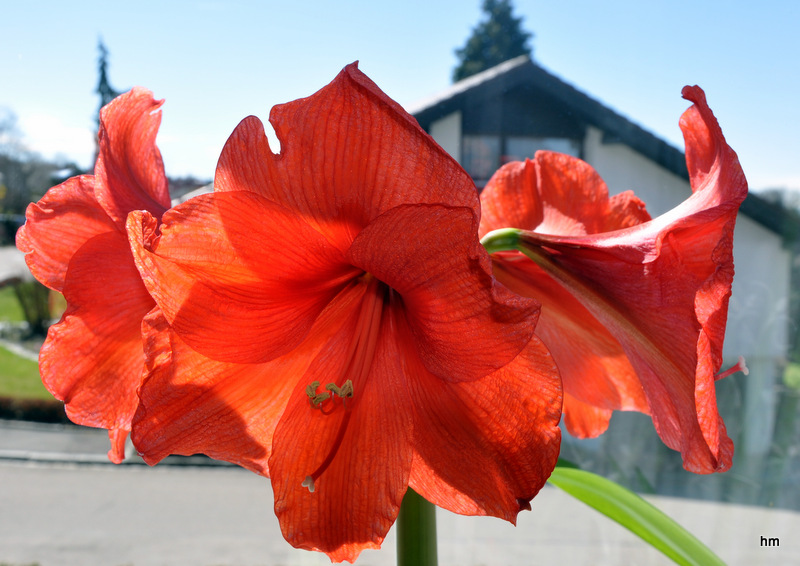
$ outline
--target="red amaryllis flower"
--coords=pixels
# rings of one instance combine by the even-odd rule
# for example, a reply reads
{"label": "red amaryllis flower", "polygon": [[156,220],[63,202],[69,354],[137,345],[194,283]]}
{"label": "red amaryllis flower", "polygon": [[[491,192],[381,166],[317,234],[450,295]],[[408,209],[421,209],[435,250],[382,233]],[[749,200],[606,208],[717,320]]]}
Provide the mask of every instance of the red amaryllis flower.
{"label": "red amaryllis flower", "polygon": [[128,211],[135,209],[147,210],[158,218],[170,205],[167,181],[155,139],[160,122],[159,102],[147,90],[136,88],[114,100],[100,111],[99,151],[94,174],[74,177],[50,189],[39,202],[28,206],[25,224],[17,234],[17,247],[27,254],[26,261],[33,275],[46,286],[63,293],[68,306],[61,320],[50,328],[40,354],[40,371],[44,384],[53,395],[65,402],[67,415],[74,423],[108,429],[111,442],[110,459],[118,464],[124,458],[124,445],[138,401],[136,393],[144,367],[141,327],[143,317],[154,305],[134,264],[125,228]]}
{"label": "red amaryllis flower", "polygon": [[254,116],[243,120],[226,145],[218,164],[214,194],[195,198],[166,213],[159,232],[150,214],[132,213],[128,225],[139,268],[163,315],[155,311],[148,319],[149,372],[141,388],[141,404],[134,421],[133,442],[151,464],[169,453],[206,452],[244,465],[272,478],[276,511],[284,536],[293,546],[324,551],[334,560],[354,560],[363,548],[377,548],[396,517],[407,485],[435,504],[459,513],[495,515],[513,521],[544,483],[555,464],[559,448],[560,381],[549,353],[533,334],[539,303],[513,294],[493,281],[489,257],[477,239],[479,204],[471,178],[400,108],[352,64],[325,88],[311,97],[274,108],[270,117],[282,145],[279,156],[270,151],[262,125]]}
{"label": "red amaryllis flower", "polygon": [[733,273],[732,242],[736,214],[747,193],[747,184],[736,155],[726,142],[700,88],[686,86],[682,95],[694,103],[680,119],[686,142],[686,156],[693,196],[671,211],[651,221],[641,202],[629,192],[609,198],[606,186],[590,166],[575,158],[548,152],[538,152],[534,160],[506,165],[491,180],[481,196],[483,211],[481,234],[508,226],[523,231],[497,232],[484,238],[486,245],[510,238],[519,251],[500,251],[492,256],[495,276],[518,293],[540,299],[544,305],[537,331],[551,350],[564,378],[566,427],[579,436],[595,436],[605,431],[612,409],[637,410],[651,415],[659,435],[668,446],[681,452],[686,470],[701,473],[724,471],[731,465],[733,447],[717,410],[714,383],[722,362],[722,348]]}

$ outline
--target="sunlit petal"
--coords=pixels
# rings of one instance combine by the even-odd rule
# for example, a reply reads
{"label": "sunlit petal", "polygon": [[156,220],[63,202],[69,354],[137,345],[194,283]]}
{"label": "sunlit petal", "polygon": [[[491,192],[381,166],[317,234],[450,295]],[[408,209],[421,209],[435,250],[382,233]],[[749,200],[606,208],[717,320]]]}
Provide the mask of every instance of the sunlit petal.
{"label": "sunlit petal", "polygon": [[[143,285],[131,260],[127,243],[119,232],[109,232],[95,237],[85,243],[71,258],[63,292],[69,306],[60,322],[52,327],[40,354],[40,370],[44,384],[55,396],[65,402],[68,416],[77,424],[127,432],[137,404],[136,390],[140,383],[144,361],[141,337],[141,320],[154,304]],[[126,253],[129,261],[119,261]],[[121,459],[117,448],[115,459]]]}
{"label": "sunlit petal", "polygon": [[54,290],[62,291],[69,262],[75,251],[91,238],[100,234],[115,230],[114,223],[110,220],[94,198],[94,178],[90,176],[80,176],[71,178],[58,186],[51,188],[39,202],[31,204],[26,211],[26,224],[17,232],[17,247],[26,254],[26,261],[30,270],[39,281]]}
{"label": "sunlit petal", "polygon": [[147,210],[159,218],[170,205],[168,185],[160,152],[155,142],[161,119],[160,107],[164,101],[156,101],[150,91],[136,86],[130,91],[116,98],[101,110],[98,138],[99,152],[95,170],[95,194],[98,202],[117,225],[123,230],[128,213],[132,210]]}
{"label": "sunlit petal", "polygon": [[132,246],[146,285],[173,328],[191,347],[214,359],[239,363],[261,363],[282,355],[300,343],[321,311],[348,281],[360,271],[343,262],[342,254],[300,217],[254,193],[236,192],[201,195],[174,208],[163,217],[160,233],[156,233],[153,219],[145,213],[132,213],[128,224]]}
{"label": "sunlit petal", "polygon": [[409,484],[426,499],[453,512],[474,515],[492,515],[514,522],[519,511],[530,508],[529,502],[543,486],[555,465],[560,450],[561,384],[555,363],[543,344],[535,337],[513,362],[482,379],[467,382],[449,383],[435,378],[410,361],[408,385],[414,407],[416,455]]}

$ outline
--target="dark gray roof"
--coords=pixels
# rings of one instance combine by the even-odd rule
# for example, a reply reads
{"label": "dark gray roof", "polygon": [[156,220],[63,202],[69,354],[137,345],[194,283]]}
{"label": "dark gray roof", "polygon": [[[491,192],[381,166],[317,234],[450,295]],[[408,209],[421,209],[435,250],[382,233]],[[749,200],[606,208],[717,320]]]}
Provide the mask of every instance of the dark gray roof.
{"label": "dark gray roof", "polygon": [[[406,109],[428,130],[432,122],[462,108],[468,99],[474,100],[476,96],[488,98],[501,95],[519,87],[535,89],[563,103],[581,121],[594,126],[603,132],[603,141],[624,144],[678,176],[689,181],[684,152],[648,131],[536,64],[527,56],[520,56],[458,82],[447,89]],[[787,223],[792,222],[783,207],[770,203],[751,192],[741,207],[741,212],[777,234],[785,234]]]}

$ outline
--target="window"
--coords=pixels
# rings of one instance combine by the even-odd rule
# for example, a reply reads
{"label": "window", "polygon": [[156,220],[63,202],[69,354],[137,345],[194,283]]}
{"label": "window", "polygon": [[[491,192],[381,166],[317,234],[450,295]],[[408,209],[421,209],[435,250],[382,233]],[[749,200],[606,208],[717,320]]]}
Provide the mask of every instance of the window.
{"label": "window", "polygon": [[461,158],[462,165],[475,181],[481,187],[495,172],[502,164],[512,161],[521,161],[527,158],[533,158],[536,151],[541,150],[549,150],[567,154],[578,157],[581,149],[580,141],[566,138],[544,137],[530,137],[514,136],[505,138],[505,148],[502,147],[500,135],[464,135],[462,139]]}
{"label": "window", "polygon": [[506,150],[503,158],[503,162],[516,161],[521,161],[527,158],[533,158],[537,150],[548,150],[566,154],[576,157],[580,155],[580,142],[576,140],[564,138],[518,137],[508,137],[506,140]]}
{"label": "window", "polygon": [[488,180],[500,165],[500,140],[499,136],[478,135],[465,135],[462,139],[462,165],[476,182]]}

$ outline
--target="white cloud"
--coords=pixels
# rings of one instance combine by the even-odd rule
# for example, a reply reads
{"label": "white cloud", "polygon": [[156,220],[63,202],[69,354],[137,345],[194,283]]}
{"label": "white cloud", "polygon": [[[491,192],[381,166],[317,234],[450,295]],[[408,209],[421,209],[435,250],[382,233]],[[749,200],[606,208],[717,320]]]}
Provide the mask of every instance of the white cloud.
{"label": "white cloud", "polygon": [[18,116],[18,125],[23,137],[23,143],[28,149],[37,153],[46,159],[65,158],[84,167],[89,167],[94,156],[95,148],[94,133],[91,123],[79,124],[72,122],[68,123],[56,116],[40,113],[22,115]]}

